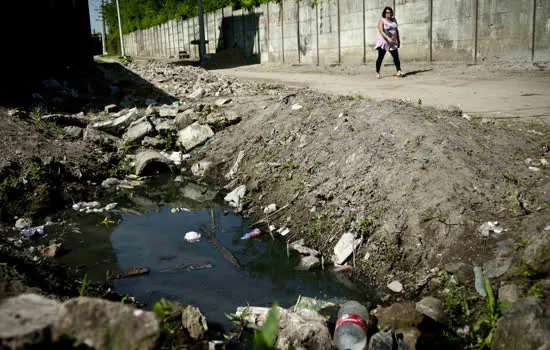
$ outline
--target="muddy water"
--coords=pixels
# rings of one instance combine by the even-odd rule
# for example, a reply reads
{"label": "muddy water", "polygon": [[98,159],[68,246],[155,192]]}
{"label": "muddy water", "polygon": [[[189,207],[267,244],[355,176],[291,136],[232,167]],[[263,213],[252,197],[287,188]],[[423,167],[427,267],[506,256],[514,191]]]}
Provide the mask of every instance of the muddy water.
{"label": "muddy water", "polygon": [[[219,194],[208,188],[191,183],[181,183],[165,178],[131,190],[126,190],[111,198],[107,198],[101,203],[118,202],[118,215],[111,215],[112,224],[99,224],[105,218],[105,214],[80,214],[73,218],[77,224],[71,234],[66,235],[64,242],[72,251],[59,259],[64,264],[86,267],[89,277],[96,280],[104,279],[107,269],[114,272],[133,267],[147,267],[150,271],[149,275],[115,280],[114,284],[116,291],[136,297],[141,302],[149,304],[162,297],[198,306],[210,322],[226,323],[224,313],[234,312],[239,305],[263,306],[277,300],[284,308],[294,304],[299,295],[339,301],[351,298],[364,299],[367,294],[363,291],[351,290],[342,283],[342,276],[323,271],[313,272],[296,271],[298,256],[294,251],[287,251],[286,243],[281,239],[273,240],[269,234],[248,240],[241,240],[242,236],[249,231],[250,222],[232,214],[231,208],[225,206]],[[183,238],[188,231],[200,232],[203,237],[197,242],[188,242]],[[202,226],[211,232],[213,239],[207,239],[202,230]],[[185,208],[174,214],[172,208]]]}

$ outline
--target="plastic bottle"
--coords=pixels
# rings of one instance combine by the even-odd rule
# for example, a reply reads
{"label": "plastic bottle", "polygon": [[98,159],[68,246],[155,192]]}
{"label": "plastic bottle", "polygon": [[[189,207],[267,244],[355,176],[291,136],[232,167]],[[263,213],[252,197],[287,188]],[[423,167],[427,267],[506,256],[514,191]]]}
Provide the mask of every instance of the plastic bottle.
{"label": "plastic bottle", "polygon": [[338,319],[336,325],[334,336],[335,344],[338,350],[362,350],[366,348],[367,344],[368,310],[365,306],[356,301],[348,301],[341,307],[338,313]]}

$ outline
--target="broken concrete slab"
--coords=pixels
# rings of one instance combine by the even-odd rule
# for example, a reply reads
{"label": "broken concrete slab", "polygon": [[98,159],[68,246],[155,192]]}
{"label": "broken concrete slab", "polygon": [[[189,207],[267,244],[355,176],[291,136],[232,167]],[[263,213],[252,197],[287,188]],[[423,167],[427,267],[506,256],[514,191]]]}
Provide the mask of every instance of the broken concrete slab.
{"label": "broken concrete slab", "polygon": [[197,122],[195,122],[184,129],[178,132],[178,138],[182,146],[188,152],[205,142],[211,137],[214,136],[214,133],[210,127],[206,125],[202,125]]}

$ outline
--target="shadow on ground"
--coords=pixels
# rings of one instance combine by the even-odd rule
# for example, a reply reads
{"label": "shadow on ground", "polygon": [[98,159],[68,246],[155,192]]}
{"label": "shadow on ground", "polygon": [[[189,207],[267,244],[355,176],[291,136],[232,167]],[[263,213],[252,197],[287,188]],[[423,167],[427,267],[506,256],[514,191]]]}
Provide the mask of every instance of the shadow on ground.
{"label": "shadow on ground", "polygon": [[104,106],[111,104],[132,107],[143,107],[154,102],[159,103],[171,103],[177,99],[159,89],[144,79],[125,68],[124,64],[116,62],[91,62],[72,65],[61,68],[51,68],[23,76],[13,76],[3,82],[2,90],[6,90],[0,96],[0,106],[11,108],[21,108],[31,111],[39,110],[43,113],[61,113],[98,112],[103,110]]}

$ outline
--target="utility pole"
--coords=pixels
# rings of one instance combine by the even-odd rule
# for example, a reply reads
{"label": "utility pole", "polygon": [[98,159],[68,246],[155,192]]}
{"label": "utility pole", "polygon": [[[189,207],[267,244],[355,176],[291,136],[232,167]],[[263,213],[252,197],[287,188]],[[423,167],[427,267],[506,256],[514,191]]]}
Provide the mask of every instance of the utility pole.
{"label": "utility pole", "polygon": [[107,54],[106,43],[106,34],[105,18],[103,13],[104,5],[104,0],[101,0],[101,7],[100,11],[102,24],[102,51],[103,55],[106,55]]}
{"label": "utility pole", "polygon": [[126,56],[125,51],[124,43],[123,38],[122,28],[121,19],[120,13],[119,0],[116,0],[117,10],[118,20],[119,32],[121,47],[121,56]]}
{"label": "utility pole", "polygon": [[205,62],[206,51],[205,42],[204,20],[204,17],[202,0],[198,0],[198,9],[199,31],[199,51],[200,65],[202,66]]}

